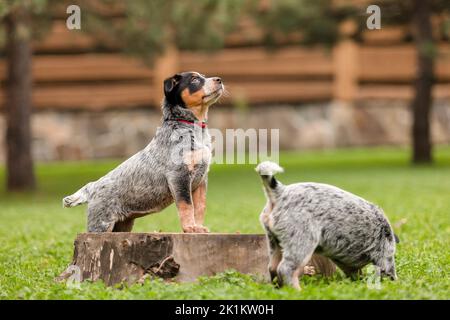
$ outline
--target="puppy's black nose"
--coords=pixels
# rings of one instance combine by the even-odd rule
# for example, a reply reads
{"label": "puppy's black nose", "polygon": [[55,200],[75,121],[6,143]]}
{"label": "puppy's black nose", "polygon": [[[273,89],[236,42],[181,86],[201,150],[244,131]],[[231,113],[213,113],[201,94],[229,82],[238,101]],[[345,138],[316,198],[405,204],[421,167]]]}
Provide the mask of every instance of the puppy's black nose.
{"label": "puppy's black nose", "polygon": [[213,80],[218,83],[221,84],[222,82],[221,78],[219,77],[214,77]]}

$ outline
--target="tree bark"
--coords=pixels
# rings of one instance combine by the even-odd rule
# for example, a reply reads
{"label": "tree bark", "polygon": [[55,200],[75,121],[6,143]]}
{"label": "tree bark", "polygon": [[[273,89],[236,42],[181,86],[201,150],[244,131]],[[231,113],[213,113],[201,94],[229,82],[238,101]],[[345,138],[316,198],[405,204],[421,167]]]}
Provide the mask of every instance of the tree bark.
{"label": "tree bark", "polygon": [[9,13],[5,20],[7,35],[6,52],[7,50],[7,84],[6,101],[5,105],[6,109],[6,123],[7,127],[6,134],[7,156],[7,189],[10,191],[21,191],[33,189],[35,186],[35,178],[33,170],[33,164],[31,152],[31,102],[32,86],[31,63],[32,53],[30,41],[30,17],[26,9],[20,8]]}
{"label": "tree bark", "polygon": [[[141,282],[148,277],[158,277],[168,280],[180,282],[189,282],[194,281],[201,276],[211,276],[229,270],[235,270],[242,273],[258,275],[267,282],[269,278],[267,266],[269,259],[265,234],[213,234],[143,233],[113,232],[115,233],[86,233],[77,235],[74,245],[74,254],[72,264],[55,280],[80,282],[86,280],[96,281],[101,280],[108,285],[112,285],[123,282],[128,283]],[[327,258],[314,254],[307,265],[315,267],[315,273],[327,276],[332,275],[336,270],[336,266]]]}
{"label": "tree bark", "polygon": [[413,154],[412,159],[413,163],[432,163],[432,144],[431,139],[430,116],[432,104],[432,90],[434,79],[434,71],[433,40],[432,33],[430,0],[414,0],[414,11],[412,19],[414,30],[415,43],[417,52],[417,73],[415,83],[415,95],[412,103],[413,119],[412,137],[413,143]]}

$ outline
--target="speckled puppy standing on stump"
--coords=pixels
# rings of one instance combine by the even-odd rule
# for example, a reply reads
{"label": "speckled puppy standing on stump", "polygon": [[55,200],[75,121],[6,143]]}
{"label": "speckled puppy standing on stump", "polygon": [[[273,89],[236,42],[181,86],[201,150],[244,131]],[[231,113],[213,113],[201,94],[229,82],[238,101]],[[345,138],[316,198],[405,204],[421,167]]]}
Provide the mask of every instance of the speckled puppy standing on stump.
{"label": "speckled puppy standing on stump", "polygon": [[160,211],[172,203],[176,203],[183,231],[201,233],[208,232],[207,228],[203,226],[204,214],[206,206],[206,191],[207,177],[211,156],[211,138],[206,127],[208,108],[220,98],[224,89],[221,79],[217,77],[208,78],[196,72],[184,72],[164,80],[163,122],[153,140],[142,150],[96,181],[87,184],[75,193],[63,199],[63,207],[72,207],[88,202],[88,232],[126,232],[131,231],[134,219]]}
{"label": "speckled puppy standing on stump", "polygon": [[268,266],[272,281],[277,280],[279,286],[286,284],[299,289],[299,277],[303,274],[305,266],[314,252],[330,258],[347,276],[355,277],[365,265],[372,263],[379,268],[380,274],[388,276],[393,280],[397,279],[394,258],[397,239],[388,220],[381,209],[375,205],[355,195],[333,186],[319,183],[298,183],[285,186],[274,178],[275,174],[284,170],[275,163],[266,161],[258,165],[256,171],[261,175],[267,199],[267,203],[261,214],[260,219],[265,229],[268,238],[270,261]]}

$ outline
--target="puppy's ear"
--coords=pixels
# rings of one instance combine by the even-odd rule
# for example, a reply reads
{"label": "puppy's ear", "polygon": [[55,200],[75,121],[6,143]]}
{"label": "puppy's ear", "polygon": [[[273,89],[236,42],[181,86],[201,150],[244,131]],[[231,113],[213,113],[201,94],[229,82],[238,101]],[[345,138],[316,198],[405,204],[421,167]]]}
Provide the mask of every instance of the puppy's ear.
{"label": "puppy's ear", "polygon": [[167,98],[169,95],[175,87],[179,82],[181,78],[181,74],[175,74],[175,75],[171,77],[164,80],[164,93]]}

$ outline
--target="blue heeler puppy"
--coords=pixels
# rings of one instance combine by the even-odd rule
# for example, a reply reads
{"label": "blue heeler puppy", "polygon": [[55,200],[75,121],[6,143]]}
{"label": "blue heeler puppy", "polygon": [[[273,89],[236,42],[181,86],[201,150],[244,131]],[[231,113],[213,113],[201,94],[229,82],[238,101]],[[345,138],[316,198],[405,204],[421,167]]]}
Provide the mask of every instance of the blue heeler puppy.
{"label": "blue heeler puppy", "polygon": [[304,273],[304,267],[315,253],[328,257],[348,276],[353,277],[359,275],[361,268],[370,263],[378,267],[381,275],[386,275],[395,281],[396,277],[394,257],[397,239],[389,222],[381,209],[375,205],[355,195],[333,186],[319,183],[298,183],[285,186],[274,178],[275,174],[284,170],[275,163],[266,161],[257,166],[256,171],[261,175],[267,199],[267,203],[260,216],[260,220],[266,231],[268,237],[270,261],[268,266],[272,281],[276,278],[279,286],[286,284],[299,289],[299,277]]}
{"label": "blue heeler puppy", "polygon": [[196,72],[184,72],[164,80],[163,122],[152,141],[142,150],[96,181],[88,183],[74,194],[63,199],[63,206],[68,208],[88,202],[88,219],[87,226],[88,232],[96,232],[131,231],[135,219],[161,210],[175,202],[178,210],[183,232],[209,232],[203,225],[206,202],[207,174],[211,157],[211,139],[206,126],[208,108],[220,98],[224,89],[221,79],[217,77],[208,78]]}

